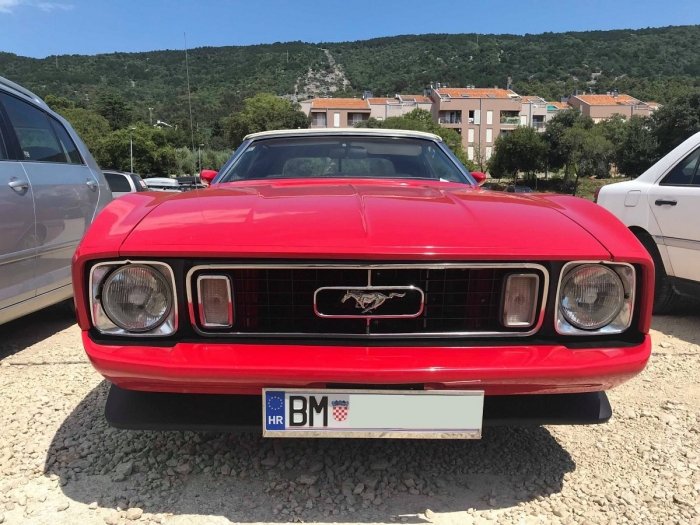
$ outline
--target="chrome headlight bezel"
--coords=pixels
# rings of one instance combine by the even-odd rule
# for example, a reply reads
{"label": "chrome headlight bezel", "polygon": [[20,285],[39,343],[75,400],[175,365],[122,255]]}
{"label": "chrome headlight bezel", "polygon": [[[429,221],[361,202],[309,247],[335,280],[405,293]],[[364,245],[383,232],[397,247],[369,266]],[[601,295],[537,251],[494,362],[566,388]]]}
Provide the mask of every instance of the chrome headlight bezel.
{"label": "chrome headlight bezel", "polygon": [[[634,266],[628,263],[615,263],[603,261],[573,261],[564,265],[561,271],[558,283],[555,306],[555,330],[562,335],[579,335],[588,336],[621,334],[631,326],[633,316],[636,293],[636,272]],[[589,265],[601,266],[613,271],[619,278],[623,287],[623,297],[619,312],[611,322],[597,329],[584,329],[576,327],[567,320],[562,310],[561,305],[562,286],[564,281],[572,271],[580,267]]]}
{"label": "chrome headlight bezel", "polygon": [[[178,301],[173,269],[167,264],[156,261],[132,260],[122,260],[99,263],[91,267],[89,277],[89,287],[90,311],[92,323],[98,332],[105,335],[139,337],[165,337],[174,334],[178,327]],[[172,306],[167,316],[155,327],[147,331],[128,331],[118,326],[107,316],[102,301],[102,288],[114,271],[127,265],[135,265],[146,266],[160,274],[169,285],[172,298]]]}

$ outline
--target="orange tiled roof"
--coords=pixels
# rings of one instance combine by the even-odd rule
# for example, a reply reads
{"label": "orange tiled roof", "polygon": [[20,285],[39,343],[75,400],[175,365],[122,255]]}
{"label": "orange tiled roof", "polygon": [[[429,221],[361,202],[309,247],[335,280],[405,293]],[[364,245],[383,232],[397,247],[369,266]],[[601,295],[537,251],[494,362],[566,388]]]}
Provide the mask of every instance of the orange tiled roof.
{"label": "orange tiled roof", "polygon": [[312,109],[364,109],[369,110],[369,106],[367,101],[362,99],[346,98],[323,98],[319,99],[313,99],[312,104]]}
{"label": "orange tiled roof", "polygon": [[409,101],[406,99],[413,99],[418,103],[430,103],[432,102],[430,98],[426,96],[422,95],[405,95],[401,94],[403,95],[398,95],[405,101]]}
{"label": "orange tiled roof", "polygon": [[368,98],[369,104],[374,105],[380,105],[392,103],[395,104],[399,104],[399,100],[395,98],[392,98],[380,97],[378,98]]}
{"label": "orange tiled roof", "polygon": [[556,102],[552,101],[554,102],[546,102],[547,105],[556,107],[558,109],[568,109],[572,107],[567,103],[565,102]]}
{"label": "orange tiled roof", "polygon": [[589,105],[605,105],[609,106],[637,104],[638,100],[625,94],[620,94],[616,97],[609,95],[579,95],[574,97]]}
{"label": "orange tiled roof", "polygon": [[448,95],[453,98],[462,98],[463,95],[467,95],[470,98],[489,98],[508,99],[519,96],[511,90],[496,88],[491,89],[487,88],[440,88],[435,90],[437,94]]}
{"label": "orange tiled roof", "polygon": [[658,108],[662,107],[661,106],[661,104],[654,102],[647,102],[647,105],[651,107]]}

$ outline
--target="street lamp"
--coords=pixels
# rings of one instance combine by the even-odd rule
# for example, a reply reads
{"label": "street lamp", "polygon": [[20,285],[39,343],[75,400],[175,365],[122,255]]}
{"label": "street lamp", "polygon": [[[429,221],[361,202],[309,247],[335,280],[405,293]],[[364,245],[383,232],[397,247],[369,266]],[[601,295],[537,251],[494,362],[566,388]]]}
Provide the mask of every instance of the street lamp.
{"label": "street lamp", "polygon": [[130,157],[131,169],[131,173],[133,173],[133,131],[137,128],[133,127],[129,127],[130,135]]}

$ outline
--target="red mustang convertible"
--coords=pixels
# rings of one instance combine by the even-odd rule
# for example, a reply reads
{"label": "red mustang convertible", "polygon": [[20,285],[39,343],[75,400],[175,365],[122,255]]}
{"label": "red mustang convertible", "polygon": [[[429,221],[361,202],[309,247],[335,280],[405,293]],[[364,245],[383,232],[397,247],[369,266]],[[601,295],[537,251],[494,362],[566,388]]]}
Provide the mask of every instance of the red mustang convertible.
{"label": "red mustang convertible", "polygon": [[479,438],[485,425],[580,424],[605,422],[612,414],[605,392],[640,373],[650,356],[649,330],[655,269],[647,252],[625,226],[603,208],[576,197],[493,192],[479,188],[483,174],[470,174],[436,135],[405,131],[345,129],[268,132],[250,135],[206,188],[184,193],[133,193],[112,202],[96,219],[74,257],[73,280],[84,347],[94,367],[112,384],[104,413],[109,423],[120,428],[255,430],[269,436]]}

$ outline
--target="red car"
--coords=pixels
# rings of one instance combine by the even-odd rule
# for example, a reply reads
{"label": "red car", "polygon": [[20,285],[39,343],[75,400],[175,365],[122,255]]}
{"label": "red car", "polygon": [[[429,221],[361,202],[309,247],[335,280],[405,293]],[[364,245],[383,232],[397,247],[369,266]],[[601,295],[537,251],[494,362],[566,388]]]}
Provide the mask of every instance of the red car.
{"label": "red car", "polygon": [[323,129],[268,132],[250,135],[207,188],[184,193],[133,193],[114,201],[99,215],[74,256],[73,280],[83,341],[90,362],[112,385],[105,410],[108,421],[118,427],[140,429],[261,429],[266,436],[480,437],[483,425],[578,424],[605,422],[612,414],[605,392],[640,373],[650,356],[649,330],[655,269],[645,248],[613,215],[584,199],[559,195],[513,194],[480,190],[483,174],[471,175],[436,135],[408,131]]}

